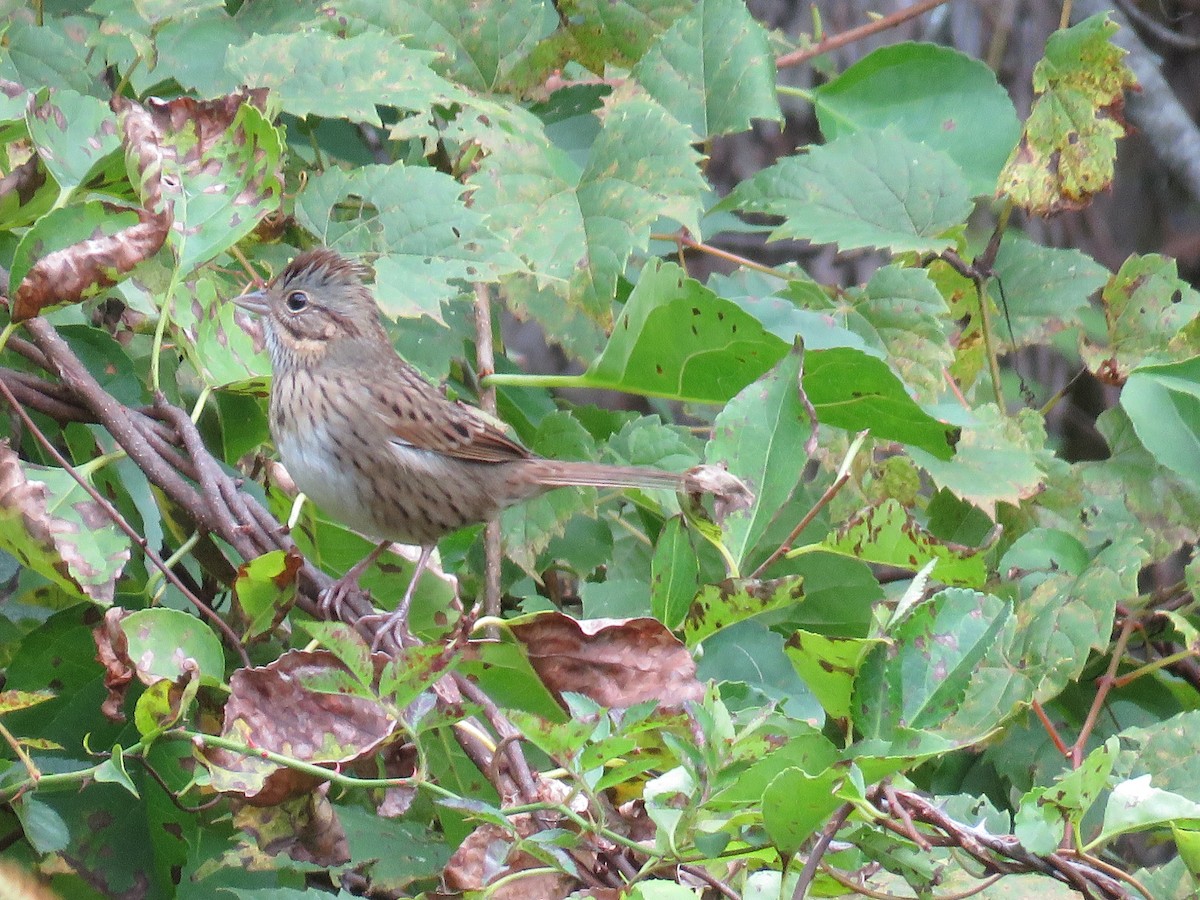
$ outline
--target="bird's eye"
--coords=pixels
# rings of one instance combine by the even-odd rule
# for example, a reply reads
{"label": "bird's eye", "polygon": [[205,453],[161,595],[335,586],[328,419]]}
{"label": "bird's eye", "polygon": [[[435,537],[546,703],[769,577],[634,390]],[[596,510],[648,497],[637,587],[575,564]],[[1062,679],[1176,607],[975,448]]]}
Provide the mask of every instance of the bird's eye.
{"label": "bird's eye", "polygon": [[308,304],[308,295],[302,291],[294,291],[287,295],[285,302],[288,309],[292,312],[297,313],[303,310]]}

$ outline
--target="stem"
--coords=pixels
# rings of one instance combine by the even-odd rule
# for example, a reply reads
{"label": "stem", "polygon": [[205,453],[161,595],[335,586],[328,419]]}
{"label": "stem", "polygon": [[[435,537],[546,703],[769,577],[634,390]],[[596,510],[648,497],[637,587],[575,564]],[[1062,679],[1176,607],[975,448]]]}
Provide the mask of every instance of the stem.
{"label": "stem", "polygon": [[822,40],[813,46],[797,50],[776,58],[776,69],[803,64],[809,60],[877,33],[887,30],[949,2],[949,0],[921,0],[911,6],[890,15]]}
{"label": "stem", "polygon": [[810,509],[785,540],[751,575],[752,579],[760,578],[767,568],[783,556],[792,552],[791,545],[824,507],[830,502],[849,480],[851,466],[869,432],[865,430],[858,433],[848,450],[834,481]]}
{"label": "stem", "polygon": [[[497,411],[495,385],[486,381],[486,377],[495,372],[495,360],[490,292],[485,284],[477,282],[474,286],[475,303],[476,359],[477,370],[484,379],[479,394],[481,408],[490,415],[495,416]],[[498,520],[493,519],[485,524],[484,543],[485,552],[483,609],[486,615],[493,616],[498,614],[500,606],[501,578],[501,536]]]}
{"label": "stem", "polygon": [[1002,414],[1006,409],[1001,383],[1001,377],[998,359],[993,339],[993,328],[988,304],[989,300],[984,279],[980,278],[976,281],[980,310],[980,325],[983,338],[985,353],[988,363],[990,377],[993,385],[994,398]]}
{"label": "stem", "polygon": [[786,281],[795,280],[779,273],[776,269],[750,259],[693,239],[684,229],[674,234],[666,234],[656,233],[651,235],[651,239],[675,243],[682,247],[695,250],[734,263],[739,266],[779,278]]}

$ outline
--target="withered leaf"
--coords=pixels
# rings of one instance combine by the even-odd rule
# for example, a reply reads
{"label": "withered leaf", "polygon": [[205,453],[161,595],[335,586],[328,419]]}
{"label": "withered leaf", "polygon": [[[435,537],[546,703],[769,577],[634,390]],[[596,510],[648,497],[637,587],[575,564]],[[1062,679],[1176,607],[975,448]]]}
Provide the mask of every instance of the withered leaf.
{"label": "withered leaf", "polygon": [[220,98],[204,101],[186,97],[165,101],[152,98],[143,106],[122,97],[113,100],[125,138],[127,168],[137,174],[142,202],[148,210],[171,212],[172,240],[180,269],[186,273],[253,230],[262,217],[277,211],[282,190],[280,167],[282,141],[263,113],[266,90],[242,90]]}
{"label": "withered leaf", "polygon": [[[529,853],[515,849],[515,839],[512,833],[492,824],[483,824],[465,838],[444,869],[443,876],[446,886],[455,891],[479,891],[500,878],[515,872],[541,868],[545,865]],[[522,900],[533,897],[555,900],[568,897],[577,885],[576,880],[563,873],[530,874],[487,892],[495,900]],[[534,826],[528,814],[512,817],[512,823],[522,837],[533,834]]]}
{"label": "withered leaf", "polygon": [[[290,651],[267,666],[239,670],[230,677],[231,696],[226,704],[223,737],[329,768],[342,768],[374,753],[396,733],[397,723],[377,701],[351,692],[356,684],[348,668],[329,651]],[[213,787],[220,791],[242,795],[255,805],[273,805],[310,791],[319,781],[318,777],[294,771],[264,759],[214,748],[206,752]]]}
{"label": "withered leaf", "polygon": [[12,311],[12,321],[22,321],[37,315],[47,307],[62,303],[73,303],[97,294],[117,281],[141,262],[158,252],[166,238],[171,220],[169,212],[154,213],[137,210],[138,223],[113,234],[105,234],[97,230],[89,239],[52,252],[39,259],[23,278],[14,295]]}
{"label": "withered leaf", "polygon": [[704,689],[695,676],[696,667],[689,651],[663,624],[652,618],[576,620],[563,614],[551,612],[515,619],[509,625],[510,631],[520,643],[534,669],[550,691],[560,696],[565,691],[580,693],[607,707],[625,707],[653,699],[667,707],[678,707],[687,701],[701,699]]}
{"label": "withered leaf", "polygon": [[120,626],[121,619],[129,613],[120,607],[107,610],[101,623],[93,629],[93,638],[97,647],[97,660],[105,669],[104,682],[108,695],[101,708],[102,713],[108,718],[115,721],[123,721],[125,717],[122,711],[125,694],[135,675],[135,669],[128,653],[128,642],[125,632]]}

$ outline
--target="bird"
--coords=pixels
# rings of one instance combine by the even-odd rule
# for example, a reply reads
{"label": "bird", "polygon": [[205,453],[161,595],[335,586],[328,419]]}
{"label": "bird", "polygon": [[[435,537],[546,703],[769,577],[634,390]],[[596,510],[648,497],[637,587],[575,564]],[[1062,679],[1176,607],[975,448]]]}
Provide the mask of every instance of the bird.
{"label": "bird", "polygon": [[394,350],[368,282],[370,269],[323,246],[300,253],[263,288],[232,298],[237,306],[260,317],[272,371],[268,418],[274,446],[298,489],[330,517],[376,543],[372,551],[321,594],[322,608],[335,611],[359,588],[359,578],[393,542],[420,546],[418,561],[401,601],[376,634],[373,650],[385,634],[406,625],[415,588],[440,538],[463,527],[492,520],[505,508],[559,486],[687,490],[689,474],[650,468],[548,459],[534,454],[507,433],[497,420],[462,400],[452,400]]}

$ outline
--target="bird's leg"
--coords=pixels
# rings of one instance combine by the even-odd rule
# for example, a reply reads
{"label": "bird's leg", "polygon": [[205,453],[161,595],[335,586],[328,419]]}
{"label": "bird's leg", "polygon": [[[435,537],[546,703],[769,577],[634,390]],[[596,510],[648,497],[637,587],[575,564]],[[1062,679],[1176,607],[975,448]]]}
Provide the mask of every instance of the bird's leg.
{"label": "bird's leg", "polygon": [[420,554],[410,581],[398,606],[385,620],[374,637],[371,648],[372,652],[377,652],[384,637],[395,630],[397,643],[403,645],[404,637],[407,632],[407,617],[417,584],[426,567],[436,544],[422,545]]}
{"label": "bird's leg", "polygon": [[384,541],[373,548],[371,552],[319,595],[318,604],[321,611],[330,618],[343,619],[344,604],[354,593],[360,590],[359,580],[363,574],[376,560],[385,549],[391,545],[391,541]]}

